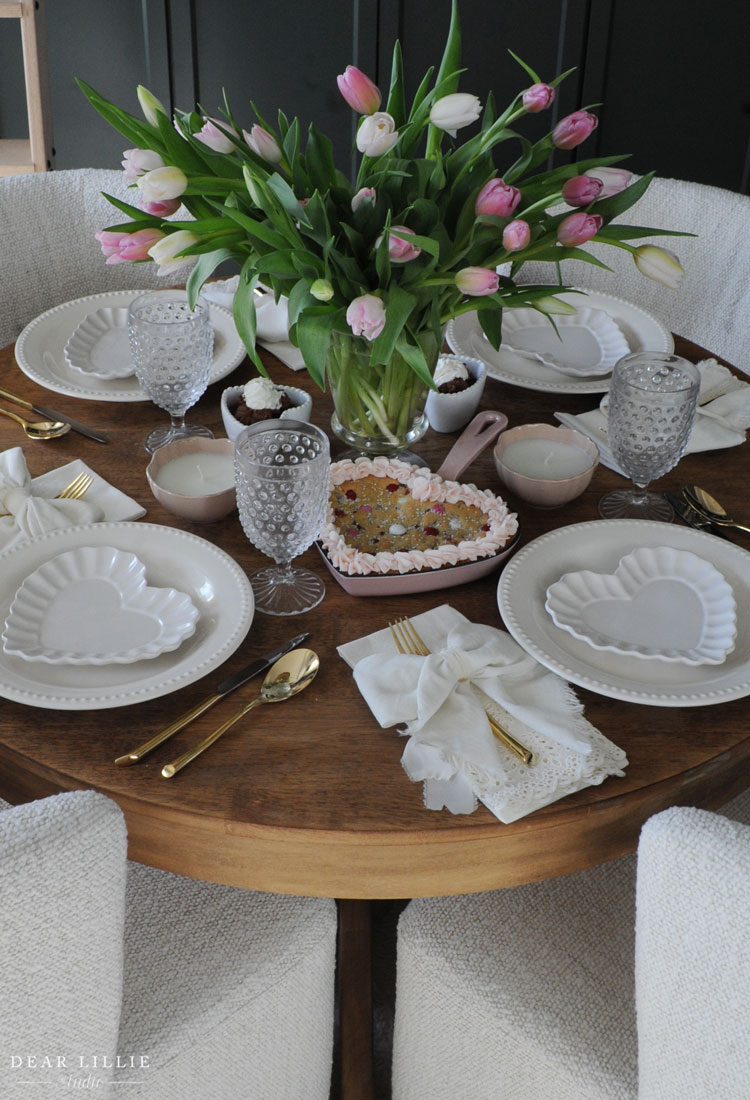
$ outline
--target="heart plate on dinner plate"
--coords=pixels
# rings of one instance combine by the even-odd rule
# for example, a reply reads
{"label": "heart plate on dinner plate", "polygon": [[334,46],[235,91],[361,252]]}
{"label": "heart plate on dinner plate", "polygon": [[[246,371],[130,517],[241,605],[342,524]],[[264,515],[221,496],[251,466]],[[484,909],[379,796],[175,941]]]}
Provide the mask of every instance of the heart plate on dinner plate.
{"label": "heart plate on dinner plate", "polygon": [[639,547],[621,558],[614,573],[603,574],[587,570],[567,573],[547,588],[545,606],[556,625],[597,649],[640,657],[694,665],[722,663],[733,648],[737,632],[735,599],[730,585],[712,564],[693,553],[668,546]]}

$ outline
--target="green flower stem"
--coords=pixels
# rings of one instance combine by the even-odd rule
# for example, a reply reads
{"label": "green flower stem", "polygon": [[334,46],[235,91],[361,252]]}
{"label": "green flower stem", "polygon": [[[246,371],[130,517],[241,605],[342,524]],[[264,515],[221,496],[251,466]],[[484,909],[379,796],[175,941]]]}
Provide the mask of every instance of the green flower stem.
{"label": "green flower stem", "polygon": [[[349,334],[334,332],[327,360],[326,369],[337,417],[345,430],[356,438],[370,442],[373,451],[380,441],[392,451],[402,446],[422,413],[428,387],[395,350],[388,363],[375,365],[370,362],[371,351],[368,343]],[[417,336],[430,366],[434,367],[439,349],[431,331],[424,332],[415,324]]]}

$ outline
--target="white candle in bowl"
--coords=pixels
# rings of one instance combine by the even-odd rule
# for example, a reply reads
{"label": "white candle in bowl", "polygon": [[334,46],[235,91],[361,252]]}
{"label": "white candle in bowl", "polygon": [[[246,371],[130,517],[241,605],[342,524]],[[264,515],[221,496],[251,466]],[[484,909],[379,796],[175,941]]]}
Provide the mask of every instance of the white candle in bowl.
{"label": "white candle in bowl", "polygon": [[155,480],[164,490],[186,496],[204,496],[225,491],[234,485],[233,455],[204,452],[183,454],[167,461],[155,472]]}
{"label": "white candle in bowl", "polygon": [[580,475],[592,467],[593,459],[580,448],[570,443],[543,437],[531,437],[512,442],[505,448],[500,456],[500,462],[510,470],[523,476],[539,479],[562,480]]}

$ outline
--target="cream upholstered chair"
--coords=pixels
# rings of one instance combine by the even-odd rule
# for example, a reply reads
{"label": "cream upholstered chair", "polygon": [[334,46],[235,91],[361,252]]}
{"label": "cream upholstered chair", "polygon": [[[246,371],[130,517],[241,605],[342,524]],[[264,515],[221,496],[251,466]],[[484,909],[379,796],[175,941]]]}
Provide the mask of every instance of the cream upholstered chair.
{"label": "cream upholstered chair", "polygon": [[[653,180],[642,199],[615,220],[620,223],[692,232],[696,237],[647,237],[632,244],[654,243],[677,254],[686,272],[678,290],[671,290],[641,275],[627,251],[593,243],[584,247],[611,268],[609,272],[576,259],[562,262],[562,278],[567,284],[611,294],[640,306],[658,318],[671,330],[703,346],[750,374],[750,250],[750,196],[712,186],[658,177]],[[518,279],[523,282],[557,282],[554,265],[529,262],[523,266]]]}
{"label": "cream upholstered chair", "polygon": [[710,1097],[714,1100],[739,1100],[750,1095],[750,826],[693,808],[673,808],[653,817],[642,830],[638,855],[635,971],[639,1061],[639,1100],[683,1100],[687,1097]]}
{"label": "cream upholstered chair", "polygon": [[[728,816],[750,824],[749,791],[723,809],[721,818],[695,810],[670,810],[653,818],[643,830],[636,933],[636,856],[632,856],[565,877],[513,889],[477,895],[412,901],[399,922],[392,1100],[451,1100],[464,1095],[480,1100],[683,1100],[687,1097],[735,1100],[750,1096],[750,1046],[747,1042],[750,994],[750,830],[727,820]],[[639,1040],[642,1084],[639,1094]]]}
{"label": "cream upholstered chair", "polygon": [[60,795],[0,812],[0,1062],[5,1080],[35,1084],[35,1097],[69,1096],[73,1088],[89,1088],[99,1096],[127,1095],[145,1100],[251,1100],[328,1100],[332,1060],[336,914],[334,901],[263,894],[202,883],[126,862],[126,831],[122,813],[113,801],[91,790]]}
{"label": "cream upholstered chair", "polygon": [[77,169],[57,172],[14,175],[0,179],[0,225],[2,229],[2,256],[0,260],[0,346],[5,346],[16,339],[26,324],[45,311],[64,302],[91,294],[113,290],[150,288],[179,282],[179,276],[158,277],[155,263],[124,263],[108,267],[94,234],[99,230],[128,219],[101,195],[107,193],[135,205],[132,190],[128,191],[123,172],[103,169]]}

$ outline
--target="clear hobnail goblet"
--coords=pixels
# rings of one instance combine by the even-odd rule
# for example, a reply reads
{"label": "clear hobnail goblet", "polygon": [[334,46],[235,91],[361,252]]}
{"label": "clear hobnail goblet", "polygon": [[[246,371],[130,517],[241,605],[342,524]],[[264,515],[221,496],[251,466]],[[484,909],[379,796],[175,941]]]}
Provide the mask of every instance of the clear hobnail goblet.
{"label": "clear hobnail goblet", "polygon": [[609,493],[599,501],[599,512],[605,518],[640,518],[670,522],[674,516],[671,506],[663,496],[647,492],[648,485],[677,465],[685,450],[695,419],[701,376],[693,364],[675,355],[644,351],[624,356],[614,367],[609,395],[607,436],[609,447],[616,461],[632,480],[634,487]]}
{"label": "clear hobnail goblet", "polygon": [[136,378],[149,399],[170,414],[170,425],[153,430],[145,440],[145,449],[151,453],[172,440],[190,435],[213,436],[209,428],[185,423],[185,413],[206,390],[212,365],[213,333],[207,300],[199,297],[194,306],[190,306],[186,291],[164,289],[142,294],[131,303],[128,312],[128,333]]}
{"label": "clear hobnail goblet", "polygon": [[243,430],[235,441],[235,480],[240,521],[247,537],[257,548],[278,563],[250,575],[257,609],[268,614],[291,615],[309,610],[321,601],[326,588],[316,573],[290,565],[292,560],[310,546],[318,535],[324,519],[329,495],[330,455],[328,438],[319,428],[307,423],[286,419],[260,422]]}

